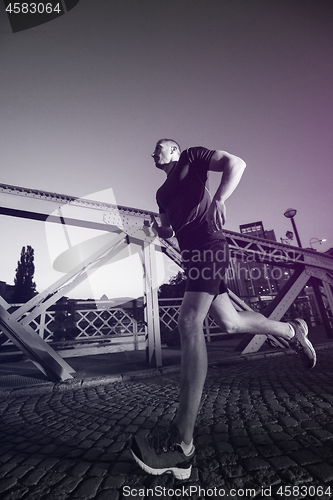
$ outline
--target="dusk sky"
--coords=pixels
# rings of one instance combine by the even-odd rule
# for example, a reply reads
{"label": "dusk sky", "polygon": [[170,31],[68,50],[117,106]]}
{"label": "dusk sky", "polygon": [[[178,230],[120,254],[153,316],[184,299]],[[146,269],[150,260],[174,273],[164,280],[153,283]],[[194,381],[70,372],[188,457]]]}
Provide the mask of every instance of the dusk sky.
{"label": "dusk sky", "polygon": [[[317,250],[324,251],[333,246],[332,216],[333,158],[333,2],[328,0],[145,0],[80,0],[77,6],[60,18],[29,30],[13,33],[1,3],[0,35],[1,183],[81,196],[112,188],[117,204],[156,211],[155,192],[165,179],[164,173],[155,169],[151,154],[158,139],[164,137],[176,138],[183,149],[194,146],[225,150],[243,158],[247,165],[242,181],[227,203],[227,229],[238,232],[240,224],[262,220],[266,229],[274,229],[278,240],[292,227],[283,214],[288,207],[297,208],[296,222],[303,246],[308,247],[310,238],[328,239],[326,243],[313,245]],[[35,248],[37,289],[41,290],[52,280],[47,252],[45,229],[42,223],[21,221],[0,216],[2,239],[2,257],[0,265],[0,280],[12,284],[22,245],[31,245]],[[210,183],[211,190],[217,187],[218,175],[213,173]]]}

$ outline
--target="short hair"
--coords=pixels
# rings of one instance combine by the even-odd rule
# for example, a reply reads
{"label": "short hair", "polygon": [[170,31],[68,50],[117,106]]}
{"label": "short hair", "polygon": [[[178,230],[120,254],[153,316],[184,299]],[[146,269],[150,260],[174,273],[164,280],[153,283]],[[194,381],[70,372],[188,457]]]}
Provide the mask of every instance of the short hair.
{"label": "short hair", "polygon": [[169,143],[170,143],[176,146],[179,152],[180,153],[181,153],[181,149],[179,144],[176,140],[164,138],[157,141],[156,147],[158,144]]}

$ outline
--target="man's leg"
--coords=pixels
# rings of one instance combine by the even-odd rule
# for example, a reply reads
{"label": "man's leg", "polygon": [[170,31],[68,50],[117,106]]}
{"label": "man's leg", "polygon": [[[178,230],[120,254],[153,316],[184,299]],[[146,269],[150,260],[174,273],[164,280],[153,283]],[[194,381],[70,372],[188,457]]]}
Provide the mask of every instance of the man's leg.
{"label": "man's leg", "polygon": [[163,438],[157,436],[149,438],[135,437],[133,441],[131,450],[135,459],[144,470],[152,474],[160,474],[171,471],[177,479],[186,479],[190,477],[194,451],[192,444],[194,426],[199,408],[207,370],[207,354],[205,341],[203,333],[203,322],[208,311],[223,330],[232,333],[237,332],[259,334],[271,334],[288,340],[292,348],[302,356],[305,363],[310,367],[314,367],[316,360],[315,352],[307,337],[307,330],[306,323],[301,320],[296,320],[290,323],[282,323],[270,320],[258,313],[252,312],[237,312],[233,306],[226,292],[213,299],[213,295],[206,292],[186,291],[180,311],[179,324],[182,346],[181,384],[178,410],[173,423]]}
{"label": "man's leg", "polygon": [[316,353],[311,343],[308,338],[308,328],[306,322],[301,319],[296,319],[287,323],[271,320],[259,313],[249,311],[237,312],[233,306],[226,292],[216,297],[212,304],[209,313],[223,330],[230,333],[268,334],[288,340],[290,346],[301,358],[305,366],[312,369],[316,363]]}
{"label": "man's leg", "polygon": [[182,348],[181,373],[181,384],[178,411],[174,420],[169,429],[164,434],[146,437],[136,436],[133,440],[131,450],[133,457],[146,472],[157,475],[170,471],[177,479],[186,479],[190,477],[194,453],[194,447],[192,441],[194,427],[201,399],[203,387],[207,372],[207,353],[203,329],[203,322],[209,310],[214,296],[205,292],[186,291],[182,304],[178,323],[181,336]]}
{"label": "man's leg", "polygon": [[271,320],[259,313],[252,311],[246,311],[238,312],[234,307],[227,293],[219,294],[211,305],[209,312],[211,316],[223,330],[229,333],[270,334],[274,336],[281,337],[287,340],[291,339],[293,335],[292,331],[288,323],[280,322]]}
{"label": "man's leg", "polygon": [[204,384],[207,372],[207,352],[203,329],[203,323],[208,311],[211,315],[224,330],[233,333],[239,332],[243,333],[272,334],[290,340],[293,334],[289,324],[269,320],[262,315],[251,311],[238,313],[233,306],[227,293],[219,294],[214,301],[213,296],[205,292],[186,291],[180,311],[178,325],[181,337],[182,349],[181,372],[181,383],[178,409],[174,422],[177,427],[184,442],[189,445],[192,439],[196,419],[200,404]]}
{"label": "man's leg", "polygon": [[203,323],[211,305],[213,299],[213,295],[203,292],[187,291],[184,296],[180,312],[178,323],[181,339],[181,347],[182,351],[181,364],[181,383],[178,409],[174,422],[178,429],[183,440],[186,444],[190,444],[193,437],[193,432],[197,415],[199,408],[204,384],[207,372],[207,352],[203,329]]}

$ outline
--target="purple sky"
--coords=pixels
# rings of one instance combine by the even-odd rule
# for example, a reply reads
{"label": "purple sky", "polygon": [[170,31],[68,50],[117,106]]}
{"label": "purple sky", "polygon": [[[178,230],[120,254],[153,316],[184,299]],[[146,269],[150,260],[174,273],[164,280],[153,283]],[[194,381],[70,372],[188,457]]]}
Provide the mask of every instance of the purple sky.
{"label": "purple sky", "polygon": [[[289,207],[297,208],[296,222],[304,248],[309,245],[310,237],[326,238],[328,242],[314,247],[323,251],[333,246],[332,238],[333,80],[333,3],[328,0],[204,0],[121,0],[81,0],[74,9],[57,20],[32,29],[13,34],[3,12],[0,22],[1,183],[5,183],[80,196],[112,188],[118,204],[157,211],[154,193],[165,178],[163,173],[156,171],[150,155],[158,138],[174,137],[183,148],[200,145],[213,149],[223,149],[242,157],[248,165],[241,183],[228,202],[226,228],[237,232],[240,224],[262,220],[266,229],[275,229],[278,241],[292,226],[282,213]],[[1,216],[2,233],[8,236],[0,269],[0,279],[11,284],[22,245],[32,244],[36,249],[36,282],[42,289],[45,285],[46,268],[42,267],[44,224],[15,222]],[[217,185],[218,176],[213,174],[210,188]]]}

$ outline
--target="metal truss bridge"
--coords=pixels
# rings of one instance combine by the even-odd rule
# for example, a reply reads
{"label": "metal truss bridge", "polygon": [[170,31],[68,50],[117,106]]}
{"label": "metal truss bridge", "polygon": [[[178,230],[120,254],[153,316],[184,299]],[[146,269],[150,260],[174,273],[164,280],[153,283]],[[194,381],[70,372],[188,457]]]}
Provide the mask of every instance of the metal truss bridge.
{"label": "metal truss bridge", "polygon": [[[163,252],[181,267],[181,256],[175,239],[166,240],[156,237],[156,228],[160,219],[158,213],[88,199],[3,184],[0,184],[0,214],[7,216],[42,221],[62,225],[65,233],[68,225],[103,231],[107,237],[99,237],[98,245],[81,244],[80,249],[69,246],[66,257],[84,256],[80,261],[74,259],[75,263],[62,278],[12,313],[8,312],[10,305],[0,296],[0,328],[20,350],[26,354],[46,376],[53,380],[60,381],[71,379],[74,371],[28,324],[87,277],[87,272],[92,272],[104,264],[116,261],[129,255],[128,247],[140,254],[143,268],[147,349],[149,365],[162,365],[157,288],[156,251],[156,243],[161,247]],[[260,238],[228,231],[225,232],[233,258],[245,259],[250,257],[258,262],[293,269],[293,273],[282,289],[271,302],[264,312],[265,316],[275,320],[280,320],[308,282],[313,288],[320,312],[328,335],[333,335],[328,309],[333,317],[333,257],[307,249],[299,248]],[[256,352],[270,336],[266,335],[245,335],[238,348],[243,353]],[[249,306],[231,291],[230,296],[237,310],[252,310]],[[326,301],[326,306],[323,300],[323,294]]]}

